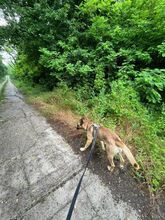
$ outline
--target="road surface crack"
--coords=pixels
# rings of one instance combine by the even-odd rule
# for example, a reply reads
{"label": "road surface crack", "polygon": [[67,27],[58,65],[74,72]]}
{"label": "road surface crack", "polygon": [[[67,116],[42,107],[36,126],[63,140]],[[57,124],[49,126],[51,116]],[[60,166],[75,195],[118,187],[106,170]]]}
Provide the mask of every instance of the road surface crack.
{"label": "road surface crack", "polygon": [[[33,201],[29,207],[25,209],[23,214],[20,214],[20,213],[16,216],[13,218],[10,219],[12,220],[16,220],[21,219],[19,220],[23,219],[27,212],[29,211],[40,203],[44,203],[43,202],[49,195],[65,185],[66,183],[67,182],[72,179],[77,175],[84,169],[82,167],[81,169],[75,172],[69,177],[58,185],[59,186],[53,187],[52,187],[50,191],[49,191],[43,196],[42,196],[36,200],[33,200]],[[53,216],[57,214],[58,211],[59,213],[59,209],[52,217],[53,219]],[[67,205],[66,203],[64,206]],[[59,208],[61,209],[65,208],[63,207],[64,208]],[[71,201],[67,202],[70,203],[70,202]]]}

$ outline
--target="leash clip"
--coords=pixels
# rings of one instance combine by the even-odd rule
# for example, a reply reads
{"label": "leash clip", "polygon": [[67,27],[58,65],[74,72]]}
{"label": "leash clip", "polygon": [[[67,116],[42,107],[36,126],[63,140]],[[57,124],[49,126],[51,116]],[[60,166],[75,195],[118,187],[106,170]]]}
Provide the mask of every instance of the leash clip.
{"label": "leash clip", "polygon": [[101,128],[100,127],[100,125],[93,123],[95,124],[92,124],[93,127],[97,129]]}
{"label": "leash clip", "polygon": [[100,125],[94,123],[93,125],[92,123],[93,129],[93,138],[95,136],[95,132],[100,128]]}

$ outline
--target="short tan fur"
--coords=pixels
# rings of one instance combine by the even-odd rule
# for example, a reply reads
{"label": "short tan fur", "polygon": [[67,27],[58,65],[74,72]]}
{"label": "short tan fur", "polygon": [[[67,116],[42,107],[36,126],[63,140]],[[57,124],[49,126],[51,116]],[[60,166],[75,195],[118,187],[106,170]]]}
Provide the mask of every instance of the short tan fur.
{"label": "short tan fur", "polygon": [[[109,129],[102,126],[99,127],[98,135],[98,139],[99,139],[103,150],[106,150],[107,155],[110,165],[111,166],[108,165],[107,167],[109,171],[113,171],[115,165],[113,160],[115,155],[118,154],[120,158],[120,167],[123,168],[124,166],[124,160],[122,156],[122,152],[124,153],[133,167],[137,170],[139,170],[139,166],[129,148],[125,145],[117,134],[113,132]],[[89,118],[83,117],[82,117],[78,123],[77,125],[77,129],[83,129],[86,131],[87,135],[87,140],[85,146],[82,148],[80,148],[81,151],[85,151],[90,145],[92,143],[93,137],[93,122],[88,119]]]}

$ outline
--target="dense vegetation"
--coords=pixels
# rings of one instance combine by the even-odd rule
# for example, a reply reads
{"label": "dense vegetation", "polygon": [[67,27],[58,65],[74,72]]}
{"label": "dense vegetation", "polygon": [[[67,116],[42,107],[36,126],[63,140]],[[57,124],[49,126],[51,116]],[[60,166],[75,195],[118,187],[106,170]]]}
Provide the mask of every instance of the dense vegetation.
{"label": "dense vegetation", "polygon": [[137,146],[137,153],[144,171],[136,175],[142,178],[142,174],[145,174],[146,181],[152,184],[152,189],[156,190],[163,185],[164,173],[163,166],[164,162],[164,140],[163,135],[165,110],[164,105],[165,98],[164,94],[165,86],[165,0],[127,0],[123,1],[107,0],[87,0],[83,1],[79,0],[52,1],[38,0],[23,1],[3,0],[0,6],[3,10],[8,21],[8,26],[1,28],[0,34],[2,41],[5,45],[11,45],[18,51],[17,60],[14,69],[14,76],[34,84],[39,84],[49,90],[56,88],[62,88],[62,90],[70,94],[83,105],[76,105],[78,113],[88,113],[96,120],[101,122],[109,126],[120,126],[121,135],[128,137],[128,143]]}
{"label": "dense vegetation", "polygon": [[7,69],[5,65],[3,64],[1,54],[0,57],[0,82],[2,78],[6,75],[7,71]]}
{"label": "dense vegetation", "polygon": [[0,55],[0,102],[3,98],[3,92],[5,83],[4,82],[5,76],[7,73],[7,69],[5,65],[4,65],[2,61],[2,57]]}

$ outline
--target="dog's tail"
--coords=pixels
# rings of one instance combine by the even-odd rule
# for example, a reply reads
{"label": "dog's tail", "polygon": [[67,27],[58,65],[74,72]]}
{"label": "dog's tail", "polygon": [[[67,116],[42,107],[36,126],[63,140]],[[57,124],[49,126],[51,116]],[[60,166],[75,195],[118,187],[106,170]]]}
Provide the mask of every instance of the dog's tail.
{"label": "dog's tail", "polygon": [[125,145],[122,149],[129,161],[133,167],[137,170],[141,169],[140,168],[134,157],[128,147]]}

